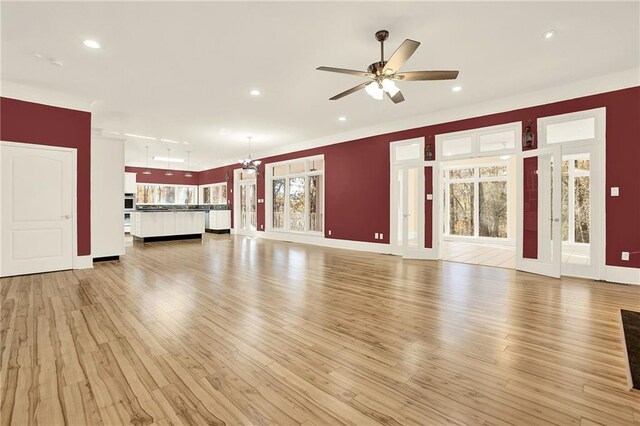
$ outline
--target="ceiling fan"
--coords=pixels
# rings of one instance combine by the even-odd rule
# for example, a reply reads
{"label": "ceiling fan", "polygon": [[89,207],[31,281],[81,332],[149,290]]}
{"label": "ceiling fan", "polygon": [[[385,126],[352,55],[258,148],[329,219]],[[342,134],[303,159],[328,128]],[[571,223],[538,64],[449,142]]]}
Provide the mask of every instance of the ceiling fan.
{"label": "ceiling fan", "polygon": [[334,96],[329,100],[337,100],[363,89],[375,99],[382,100],[385,93],[395,104],[404,101],[404,97],[396,85],[395,81],[447,80],[456,79],[460,71],[418,71],[398,72],[416,50],[421,43],[407,38],[392,55],[388,61],[384,61],[384,42],[389,38],[389,31],[381,30],[375,33],[376,40],[380,42],[381,54],[381,60],[370,65],[366,72],[348,69],[320,66],[317,70],[353,75],[371,79]]}

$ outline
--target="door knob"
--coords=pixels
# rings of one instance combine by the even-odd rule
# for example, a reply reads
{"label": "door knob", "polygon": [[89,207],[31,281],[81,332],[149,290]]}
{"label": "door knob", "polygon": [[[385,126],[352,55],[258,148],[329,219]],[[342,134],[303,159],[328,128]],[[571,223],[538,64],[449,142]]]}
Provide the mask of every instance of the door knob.
{"label": "door knob", "polygon": [[70,218],[70,215],[66,214],[68,215],[63,216],[63,218],[68,219]]}
{"label": "door knob", "polygon": [[558,218],[551,218],[551,221],[556,222],[556,223],[560,221],[560,219]]}

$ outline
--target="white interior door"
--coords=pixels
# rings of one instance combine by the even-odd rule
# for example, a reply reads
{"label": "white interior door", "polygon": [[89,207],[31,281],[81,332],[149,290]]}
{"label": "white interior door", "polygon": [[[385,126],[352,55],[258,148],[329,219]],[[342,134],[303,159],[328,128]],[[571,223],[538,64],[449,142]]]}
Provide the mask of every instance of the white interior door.
{"label": "white interior door", "polygon": [[[560,146],[521,153],[518,170],[518,221],[516,269],[553,277],[560,277],[561,273],[562,246],[561,229],[561,172],[562,154]],[[530,246],[532,242],[532,236],[537,234],[537,239],[533,240],[538,246],[524,248],[525,238]],[[537,160],[537,167],[533,167],[531,162]]]}
{"label": "white interior door", "polygon": [[393,184],[392,188],[391,249],[392,253],[408,258],[419,258],[423,257],[424,237],[424,203],[422,195],[424,191],[424,166],[397,165],[392,167]]}
{"label": "white interior door", "polygon": [[41,146],[30,147],[2,144],[0,148],[2,169],[0,186],[1,190],[1,245],[2,249],[0,274],[7,276],[71,269],[73,260],[73,184],[73,152],[46,148]]}

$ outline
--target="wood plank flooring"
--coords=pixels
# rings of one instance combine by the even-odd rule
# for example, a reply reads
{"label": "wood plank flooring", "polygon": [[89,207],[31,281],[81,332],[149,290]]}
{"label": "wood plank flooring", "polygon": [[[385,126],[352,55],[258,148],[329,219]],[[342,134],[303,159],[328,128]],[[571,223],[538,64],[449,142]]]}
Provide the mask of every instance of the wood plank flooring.
{"label": "wood plank flooring", "polygon": [[403,260],[392,256],[330,249],[237,236],[207,235],[204,240],[133,245],[121,262],[99,264],[93,269],[0,279],[1,310],[0,355],[2,374],[1,425],[206,424],[398,425],[483,424],[640,425],[640,394],[628,391],[618,309],[640,310],[640,288],[572,279],[554,280],[504,269],[440,262]]}

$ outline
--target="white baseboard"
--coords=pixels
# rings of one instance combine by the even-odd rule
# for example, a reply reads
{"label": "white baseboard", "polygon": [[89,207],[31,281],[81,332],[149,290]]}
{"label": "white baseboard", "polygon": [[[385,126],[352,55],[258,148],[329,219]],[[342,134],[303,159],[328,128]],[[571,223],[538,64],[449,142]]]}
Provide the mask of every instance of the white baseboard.
{"label": "white baseboard", "polygon": [[613,266],[606,265],[604,271],[604,280],[609,282],[640,285],[640,268],[636,268]]}
{"label": "white baseboard", "polygon": [[321,236],[266,231],[257,233],[256,237],[274,240],[287,241],[333,248],[345,249],[387,254],[391,252],[389,244],[363,242],[347,240],[328,238]]}
{"label": "white baseboard", "polygon": [[88,269],[93,268],[93,256],[91,255],[88,255],[84,256],[74,256],[73,261],[73,269]]}

